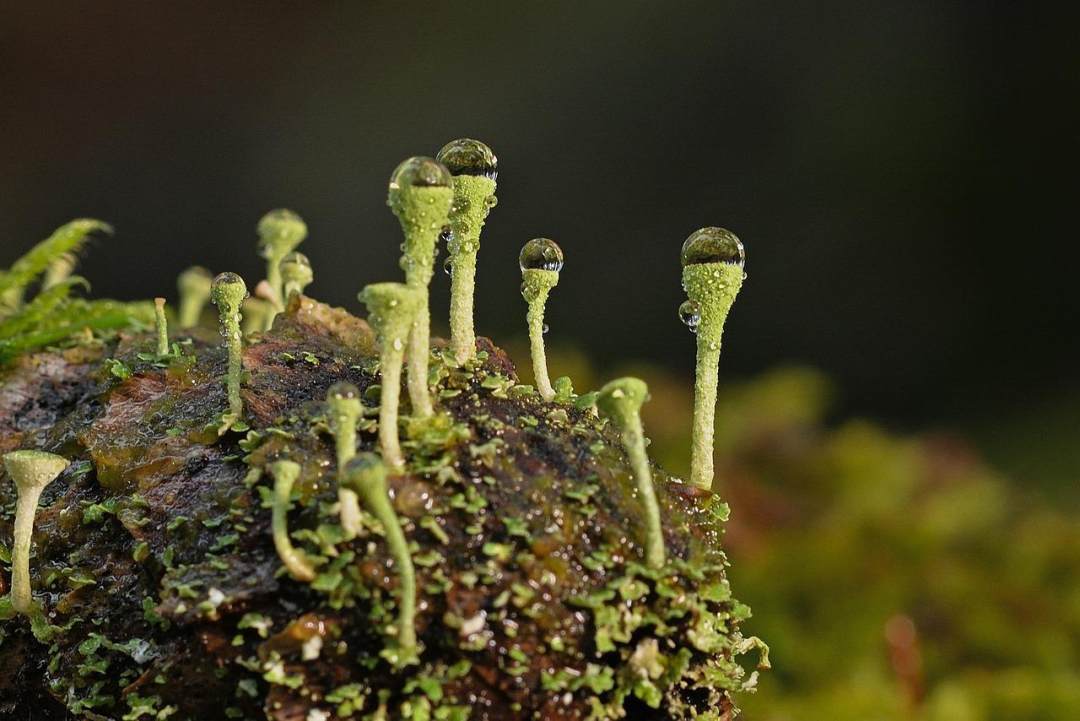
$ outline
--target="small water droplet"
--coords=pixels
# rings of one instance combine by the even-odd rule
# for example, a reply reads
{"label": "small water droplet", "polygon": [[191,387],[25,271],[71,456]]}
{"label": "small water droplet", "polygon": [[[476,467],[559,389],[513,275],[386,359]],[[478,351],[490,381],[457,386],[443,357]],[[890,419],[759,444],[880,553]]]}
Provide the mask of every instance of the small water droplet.
{"label": "small water droplet", "polygon": [[560,272],[564,264],[564,256],[560,247],[552,240],[545,238],[534,238],[524,245],[519,256],[519,265],[521,270],[544,270]]}
{"label": "small water droplet", "polygon": [[437,160],[445,165],[453,176],[467,175],[488,177],[494,180],[497,175],[497,158],[489,146],[480,141],[468,138],[459,138],[446,144],[437,154]]}
{"label": "small water droplet", "polygon": [[696,301],[688,300],[679,305],[678,314],[681,321],[691,332],[696,333],[699,324],[701,320],[701,311],[700,304]]}
{"label": "small water droplet", "polygon": [[414,156],[404,161],[396,168],[391,177],[389,186],[391,190],[398,190],[408,187],[450,187],[452,181],[449,171],[442,164],[431,158],[420,156]]}
{"label": "small water droplet", "polygon": [[453,273],[453,263],[452,258],[448,257],[444,260],[443,267],[444,272],[448,275],[452,277]]}
{"label": "small water droplet", "polygon": [[742,242],[730,231],[717,227],[705,227],[694,232],[687,238],[682,247],[681,254],[681,262],[683,266],[712,263],[722,263],[742,267],[745,262],[745,252]]}
{"label": "small water droplet", "polygon": [[395,338],[393,342],[393,346],[396,351],[400,351],[405,347],[401,338]]}
{"label": "small water droplet", "polygon": [[550,329],[548,324],[544,323],[542,327],[542,334],[546,335],[549,331]]}

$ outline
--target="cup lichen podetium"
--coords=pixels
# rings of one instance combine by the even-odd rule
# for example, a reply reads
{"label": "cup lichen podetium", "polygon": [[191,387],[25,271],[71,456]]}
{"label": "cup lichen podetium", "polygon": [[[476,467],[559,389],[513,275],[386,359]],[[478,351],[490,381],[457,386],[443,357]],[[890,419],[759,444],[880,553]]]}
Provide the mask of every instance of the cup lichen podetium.
{"label": "cup lichen podetium", "polygon": [[356,455],[356,443],[357,439],[356,426],[362,415],[362,408],[359,389],[353,384],[346,381],[340,381],[332,385],[328,390],[326,400],[328,408],[330,427],[335,439],[336,466],[338,477],[339,516],[346,539],[352,539],[359,533],[361,524],[358,495],[343,483],[345,465]]}
{"label": "cup lichen podetium", "polygon": [[191,266],[180,274],[177,279],[177,287],[179,294],[179,308],[177,317],[178,325],[183,331],[198,325],[201,315],[206,304],[210,299],[212,288],[213,276],[209,270],[200,266]]}
{"label": "cup lichen podetium", "polygon": [[280,265],[283,259],[303,242],[308,233],[307,225],[298,214],[288,209],[275,209],[265,214],[257,224],[258,244],[259,253],[267,261],[266,280],[270,287],[272,307],[265,321],[265,329],[269,329],[277,312],[284,310],[284,291]]}
{"label": "cup lichen podetium", "polygon": [[434,411],[428,387],[428,370],[430,330],[430,317],[427,287],[432,279],[438,238],[448,222],[448,216],[454,195],[450,173],[442,164],[428,157],[415,156],[401,162],[390,178],[387,203],[399,220],[404,235],[403,254],[400,262],[406,277],[406,284],[418,293],[419,305],[408,341],[408,387],[413,415],[418,418],[429,418]]}
{"label": "cup lichen podetium", "polygon": [[382,459],[372,453],[365,453],[355,457],[346,464],[345,479],[352,489],[360,495],[368,509],[382,524],[390,554],[394,561],[399,578],[397,637],[399,647],[383,649],[382,655],[396,667],[418,662],[418,652],[415,622],[417,590],[414,565],[411,556],[408,543],[390,499],[387,484],[387,469]]}
{"label": "cup lichen podetium", "polygon": [[543,336],[547,329],[544,320],[546,302],[551,290],[558,284],[560,272],[564,264],[564,256],[560,247],[552,240],[545,238],[534,238],[524,245],[519,256],[519,265],[522,275],[521,294],[528,304],[527,321],[533,370],[538,392],[545,401],[552,401],[556,394],[549,377]]}
{"label": "cup lichen podetium", "polygon": [[168,325],[165,311],[166,299],[162,297],[154,297],[155,315],[156,341],[156,352],[159,357],[163,357],[169,354]]}
{"label": "cup lichen podetium", "polygon": [[279,265],[283,286],[283,300],[286,305],[293,294],[302,295],[307,287],[314,281],[313,269],[307,256],[297,251],[293,251],[285,256]]}
{"label": "cup lichen podetium", "polygon": [[644,506],[646,526],[646,538],[645,549],[647,566],[658,569],[665,564],[665,549],[659,509],[652,477],[640,412],[641,407],[649,398],[647,384],[638,378],[625,377],[611,381],[600,389],[596,402],[597,407],[612,423],[619,430],[624,448],[629,458],[638,491]]}
{"label": "cup lichen podetium", "polygon": [[291,507],[291,498],[294,486],[301,469],[298,463],[290,460],[281,460],[270,464],[269,469],[274,481],[272,501],[272,535],[275,548],[280,558],[292,576],[299,581],[310,582],[315,579],[315,571],[302,553],[293,546],[288,532],[288,512]]}
{"label": "cup lichen podetium", "polygon": [[247,287],[240,275],[230,272],[224,272],[215,277],[212,286],[212,301],[219,308],[220,332],[224,339],[228,354],[228,364],[226,382],[229,408],[219,429],[219,433],[223,433],[242,419],[243,411],[243,403],[240,394],[240,387],[243,374],[243,336],[241,330],[241,308],[244,300],[247,296]]}
{"label": "cup lichen podetium", "polygon": [[43,490],[59,476],[69,465],[69,461],[61,456],[40,451],[24,450],[7,453],[3,457],[4,467],[16,486],[18,498],[17,502],[11,563],[12,567],[11,603],[14,611],[30,617],[34,611],[29,565],[32,535],[38,503]]}
{"label": "cup lichen podetium", "polygon": [[449,216],[451,233],[447,245],[448,256],[445,266],[451,276],[450,314],[450,350],[456,363],[462,365],[471,360],[476,354],[476,340],[474,328],[474,291],[477,257],[480,245],[480,235],[488,214],[497,201],[496,195],[497,159],[490,147],[480,141],[462,137],[447,144],[439,152],[436,159],[445,165],[453,177],[454,197]]}
{"label": "cup lichen podetium", "polygon": [[712,489],[714,473],[714,435],[719,361],[724,324],[744,280],[745,251],[740,240],[728,230],[717,227],[705,227],[694,232],[685,241],[681,249],[682,285],[689,299],[679,307],[679,318],[696,334],[696,356],[691,458],[691,483],[702,488]]}
{"label": "cup lichen podetium", "polygon": [[384,282],[366,286],[358,297],[369,309],[369,321],[380,340],[380,359],[381,391],[378,436],[383,457],[387,465],[396,472],[402,470],[405,465],[398,434],[398,409],[401,385],[401,372],[406,342],[410,335],[410,328],[415,332],[415,319],[424,300],[419,291],[401,283]]}

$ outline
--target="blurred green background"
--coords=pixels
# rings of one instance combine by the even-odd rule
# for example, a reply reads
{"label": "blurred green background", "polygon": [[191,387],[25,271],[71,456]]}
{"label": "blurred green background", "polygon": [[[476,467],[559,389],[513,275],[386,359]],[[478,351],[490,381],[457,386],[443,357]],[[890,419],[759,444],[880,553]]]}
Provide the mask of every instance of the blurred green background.
{"label": "blurred green background", "polygon": [[[570,374],[580,390],[629,369],[654,386],[647,424],[656,457],[677,473],[686,468],[692,338],[678,322],[680,243],[697,226],[730,226],[747,244],[749,278],[728,325],[722,369],[720,488],[734,508],[729,540],[736,591],[756,609],[751,629],[773,644],[775,668],[745,705],[750,719],[1080,719],[1080,389],[1075,201],[1080,63],[1076,8],[1038,3],[621,2],[589,3],[5,3],[0,16],[0,267],[68,218],[87,214],[115,223],[117,234],[94,244],[82,267],[97,295],[128,298],[170,293],[178,270],[194,262],[259,278],[253,224],[266,209],[285,205],[303,214],[312,231],[304,249],[317,269],[312,295],[356,310],[355,292],[365,283],[397,276],[398,230],[384,202],[386,181],[396,162],[465,134],[489,141],[500,157],[499,202],[485,231],[477,295],[479,331],[512,345],[524,332],[515,255],[525,239],[543,234],[559,241],[568,256],[562,282],[548,306],[553,374]],[[434,284],[433,308],[446,307],[447,282]]]}

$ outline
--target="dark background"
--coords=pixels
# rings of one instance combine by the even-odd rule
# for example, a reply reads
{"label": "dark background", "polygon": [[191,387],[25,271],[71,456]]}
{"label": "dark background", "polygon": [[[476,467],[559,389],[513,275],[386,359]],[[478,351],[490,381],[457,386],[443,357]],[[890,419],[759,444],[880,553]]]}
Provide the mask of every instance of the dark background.
{"label": "dark background", "polygon": [[[317,268],[313,295],[357,310],[356,291],[370,281],[397,278],[398,228],[384,202],[387,177],[408,154],[434,154],[445,141],[464,134],[486,140],[500,157],[499,200],[483,240],[477,298],[479,331],[503,340],[524,331],[515,254],[526,239],[543,234],[561,242],[568,262],[549,308],[552,341],[580,344],[603,365],[628,357],[657,361],[686,372],[692,365],[692,338],[678,322],[680,243],[697,226],[716,224],[736,230],[748,247],[748,281],[729,322],[721,373],[741,377],[783,362],[812,363],[838,380],[844,412],[866,413],[900,426],[959,424],[994,442],[1013,436],[1009,419],[1036,416],[1068,424],[1080,388],[1075,237],[1077,116],[1069,106],[1080,89],[1075,20],[1027,3],[912,3],[638,2],[599,3],[308,3],[244,5],[157,3],[3,4],[0,25],[0,266],[69,218],[87,214],[114,223],[118,234],[95,244],[82,266],[97,295],[130,298],[172,293],[176,272],[194,262],[261,278],[253,228],[263,211],[283,204],[303,214],[312,232],[303,249]],[[447,282],[439,275],[432,307],[444,309]]]}

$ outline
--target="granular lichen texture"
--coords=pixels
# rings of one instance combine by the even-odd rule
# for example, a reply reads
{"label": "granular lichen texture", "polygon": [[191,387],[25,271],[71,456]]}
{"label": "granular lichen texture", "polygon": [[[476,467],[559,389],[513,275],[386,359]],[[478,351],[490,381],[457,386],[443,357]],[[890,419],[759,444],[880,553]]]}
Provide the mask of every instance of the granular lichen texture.
{"label": "granular lichen texture", "polygon": [[[728,508],[716,495],[651,467],[662,540],[641,496],[642,457],[628,458],[624,437],[596,408],[596,393],[577,395],[563,382],[549,401],[519,379],[506,354],[483,337],[469,359],[435,338],[427,358],[431,413],[416,413],[405,396],[395,417],[403,462],[399,468],[380,465],[380,405],[387,396],[381,371],[384,344],[365,320],[294,291],[268,331],[254,331],[237,346],[234,318],[227,348],[211,324],[190,326],[199,313],[185,307],[184,321],[170,324],[170,352],[162,354],[147,305],[97,301],[109,322],[81,322],[78,332],[54,333],[42,342],[13,333],[0,373],[0,454],[24,449],[52,453],[70,462],[42,494],[34,523],[29,586],[42,613],[29,618],[11,608],[9,573],[17,491],[10,478],[0,476],[0,717],[17,720],[270,719],[274,721],[582,719],[732,719],[739,693],[754,688],[757,667],[768,666],[765,644],[739,631],[750,610],[731,595],[721,541]],[[362,476],[361,460],[386,474],[342,526],[341,490]],[[346,387],[360,403],[353,434],[343,433],[330,389]],[[90,301],[62,299],[58,313],[97,319]],[[23,301],[21,284],[0,319],[0,328],[36,300]],[[348,477],[340,479],[343,436],[352,444]],[[646,561],[649,542],[667,554]]]}

